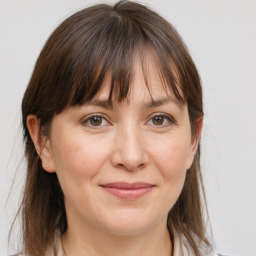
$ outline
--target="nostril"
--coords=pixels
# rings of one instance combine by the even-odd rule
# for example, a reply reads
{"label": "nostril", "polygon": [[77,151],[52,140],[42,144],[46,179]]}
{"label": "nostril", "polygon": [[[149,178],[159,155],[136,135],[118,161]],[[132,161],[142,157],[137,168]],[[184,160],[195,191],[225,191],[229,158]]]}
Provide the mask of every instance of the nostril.
{"label": "nostril", "polygon": [[120,163],[116,165],[118,168],[124,168],[126,167],[122,164]]}
{"label": "nostril", "polygon": [[139,170],[140,169],[144,167],[145,165],[145,163],[142,163],[138,165]]}
{"label": "nostril", "polygon": [[139,170],[144,168],[146,164],[144,163],[140,163],[139,165],[135,165],[125,164],[119,163],[115,165],[117,168],[125,170],[132,171]]}

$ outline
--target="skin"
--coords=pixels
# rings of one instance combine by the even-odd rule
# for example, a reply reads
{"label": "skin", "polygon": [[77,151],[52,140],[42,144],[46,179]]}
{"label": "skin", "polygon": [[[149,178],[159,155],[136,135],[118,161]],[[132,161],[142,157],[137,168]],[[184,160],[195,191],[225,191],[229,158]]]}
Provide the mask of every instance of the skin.
{"label": "skin", "polygon": [[[80,107],[69,107],[53,118],[50,137],[45,137],[39,134],[39,121],[36,116],[30,115],[27,120],[28,127],[36,148],[41,158],[44,169],[48,172],[56,172],[64,194],[68,226],[66,233],[62,237],[62,244],[66,255],[125,256],[153,255],[166,256],[172,255],[172,245],[166,225],[168,213],[180,195],[184,182],[186,173],[192,164],[197,147],[201,124],[198,125],[198,135],[192,138],[187,105],[179,103],[172,92],[165,90],[152,55],[148,54],[147,59],[151,97],[145,83],[141,67],[136,61],[134,78],[132,82],[129,97],[121,103],[114,102],[113,109],[105,104],[109,93],[110,78],[106,77],[102,89],[92,102]],[[121,199],[108,192],[100,186],[112,182],[145,182],[153,185],[152,189],[144,195],[136,199]],[[98,115],[97,122],[93,122],[92,116]]]}

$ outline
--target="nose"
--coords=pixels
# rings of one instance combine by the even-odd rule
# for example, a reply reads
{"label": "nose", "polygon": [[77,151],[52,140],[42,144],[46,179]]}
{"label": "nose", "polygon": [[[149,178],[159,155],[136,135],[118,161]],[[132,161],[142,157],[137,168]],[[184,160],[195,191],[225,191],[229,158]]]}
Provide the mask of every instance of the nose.
{"label": "nose", "polygon": [[121,127],[116,133],[113,145],[113,149],[111,159],[112,163],[115,167],[124,169],[128,171],[132,171],[145,168],[148,163],[149,159],[147,153],[145,149],[145,142],[141,133],[138,127],[127,127],[123,129]]}

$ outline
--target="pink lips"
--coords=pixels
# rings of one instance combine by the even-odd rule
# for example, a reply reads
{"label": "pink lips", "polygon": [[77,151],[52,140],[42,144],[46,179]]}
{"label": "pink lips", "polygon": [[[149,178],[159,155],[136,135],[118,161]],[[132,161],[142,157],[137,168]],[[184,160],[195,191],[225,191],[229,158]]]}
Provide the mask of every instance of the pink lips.
{"label": "pink lips", "polygon": [[130,200],[139,198],[151,191],[154,186],[154,185],[146,183],[138,182],[134,183],[118,182],[114,182],[112,183],[108,183],[100,186],[108,192],[122,199],[130,199]]}

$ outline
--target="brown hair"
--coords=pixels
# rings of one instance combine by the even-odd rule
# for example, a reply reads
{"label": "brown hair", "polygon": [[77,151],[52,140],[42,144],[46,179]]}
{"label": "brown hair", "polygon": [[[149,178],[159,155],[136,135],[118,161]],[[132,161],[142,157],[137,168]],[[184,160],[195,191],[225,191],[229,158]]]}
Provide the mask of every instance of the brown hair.
{"label": "brown hair", "polygon": [[[139,54],[143,65],[143,57],[148,49],[152,50],[155,54],[161,76],[174,93],[178,100],[187,103],[193,137],[197,135],[197,120],[203,116],[202,91],[200,80],[197,70],[182,40],[174,28],[165,20],[152,10],[140,4],[127,1],[121,1],[112,6],[100,4],[81,10],[65,20],[61,25],[57,27],[46,43],[37,61],[22,102],[22,108],[25,150],[25,155],[27,159],[27,174],[23,198],[20,209],[22,216],[24,251],[30,256],[42,256],[52,244],[53,238],[57,229],[64,233],[67,227],[63,194],[55,173],[51,174],[43,170],[41,161],[30,137],[26,122],[27,116],[32,113],[39,118],[40,122],[41,133],[47,136],[50,130],[52,118],[66,107],[80,105],[93,98],[100,89],[106,73],[110,71],[111,75],[111,87],[109,97],[110,102],[114,94],[116,100],[121,101],[128,95],[131,78],[135,52]],[[210,249],[210,244],[206,236],[206,227],[203,214],[204,192],[200,167],[200,148],[198,148],[193,164],[187,174],[184,187],[179,198],[169,213],[167,225],[171,236],[174,229],[185,237],[197,256],[202,255],[199,249],[200,244]],[[145,70],[145,80],[147,75]]]}

